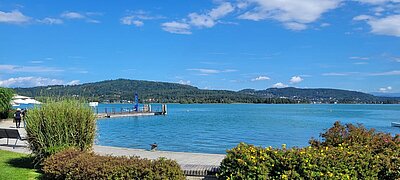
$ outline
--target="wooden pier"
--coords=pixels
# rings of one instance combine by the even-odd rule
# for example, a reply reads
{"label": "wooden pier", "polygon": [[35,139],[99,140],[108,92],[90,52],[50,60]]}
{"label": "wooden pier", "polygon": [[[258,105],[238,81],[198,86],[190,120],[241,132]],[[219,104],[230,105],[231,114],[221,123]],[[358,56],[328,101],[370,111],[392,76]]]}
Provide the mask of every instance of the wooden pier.
{"label": "wooden pier", "polygon": [[167,113],[167,107],[166,103],[161,105],[161,110],[157,110],[153,111],[151,107],[151,105],[145,104],[142,109],[126,108],[104,107],[100,109],[98,108],[95,109],[96,114],[97,118],[111,118],[126,117],[145,116],[162,115],[166,115]]}

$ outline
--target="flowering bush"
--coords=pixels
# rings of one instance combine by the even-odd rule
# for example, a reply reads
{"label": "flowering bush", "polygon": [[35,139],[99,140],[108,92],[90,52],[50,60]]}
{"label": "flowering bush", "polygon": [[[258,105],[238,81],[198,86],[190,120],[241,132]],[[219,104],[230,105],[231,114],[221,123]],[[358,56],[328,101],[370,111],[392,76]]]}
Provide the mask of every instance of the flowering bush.
{"label": "flowering bush", "polygon": [[280,149],[268,147],[268,148],[257,147],[241,143],[236,147],[227,151],[227,155],[221,164],[221,170],[218,176],[221,179],[396,179],[400,178],[400,140],[399,136],[392,137],[389,134],[377,133],[373,130],[367,130],[361,126],[348,125],[344,126],[337,121],[334,126],[321,136],[325,138],[325,142],[321,142],[314,140],[310,140],[311,146],[303,148],[293,148],[287,149],[285,144]]}
{"label": "flowering bush", "polygon": [[183,172],[180,167],[175,161],[161,158],[156,160],[141,159],[137,157],[124,157],[102,156],[95,154],[92,152],[85,152],[72,149],[68,149],[52,155],[46,159],[43,163],[44,178],[49,179],[125,179],[138,179],[142,180],[151,179],[172,179],[176,180],[185,179]]}

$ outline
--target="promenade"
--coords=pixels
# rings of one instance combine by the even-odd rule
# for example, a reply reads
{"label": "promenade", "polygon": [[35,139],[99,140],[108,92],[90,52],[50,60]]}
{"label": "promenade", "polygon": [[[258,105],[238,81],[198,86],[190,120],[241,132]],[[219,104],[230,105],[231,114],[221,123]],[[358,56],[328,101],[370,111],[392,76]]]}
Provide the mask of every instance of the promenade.
{"label": "promenade", "polygon": [[[185,174],[190,179],[200,179],[205,178],[210,179],[214,178],[214,176],[222,160],[224,159],[225,155],[219,154],[192,153],[182,152],[158,151],[152,151],[141,149],[135,149],[115,147],[94,145],[93,148],[94,152],[101,155],[124,156],[138,156],[142,158],[152,159],[156,159],[162,157],[170,159],[176,160],[181,167]],[[0,139],[0,149],[10,151],[28,154],[30,153],[30,151],[27,146],[28,146],[27,141],[18,141],[17,146],[13,148],[15,142],[14,138],[9,140],[9,145],[6,145],[7,141],[6,139]],[[15,128],[15,124],[8,120],[6,121],[0,121],[0,128]],[[18,130],[22,137],[26,137],[26,132],[24,128],[19,128]]]}

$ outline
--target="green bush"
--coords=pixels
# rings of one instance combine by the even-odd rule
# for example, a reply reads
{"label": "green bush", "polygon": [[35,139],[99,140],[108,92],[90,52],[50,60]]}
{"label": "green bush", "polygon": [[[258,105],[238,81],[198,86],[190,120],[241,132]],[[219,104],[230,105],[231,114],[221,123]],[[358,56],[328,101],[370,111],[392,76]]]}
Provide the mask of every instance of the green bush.
{"label": "green bush", "polygon": [[35,156],[35,160],[37,164],[50,155],[70,147],[74,147],[80,150],[90,150],[94,142],[96,125],[94,113],[92,111],[90,107],[79,101],[75,100],[64,100],[57,102],[51,101],[41,105],[41,106],[29,111],[26,118],[27,127],[26,128],[28,138],[29,146]]}
{"label": "green bush", "polygon": [[11,105],[10,103],[12,99],[14,93],[13,90],[6,88],[4,88],[0,87],[0,119],[5,119],[9,117],[9,112],[11,109]]}
{"label": "green bush", "polygon": [[303,148],[294,148],[286,149],[285,144],[281,149],[256,147],[242,143],[231,150],[228,150],[226,158],[221,162],[221,170],[218,176],[221,179],[396,179],[400,178],[400,140],[399,136],[392,137],[389,134],[377,133],[373,130],[368,130],[361,126],[348,125],[344,126],[337,122],[334,126],[321,136],[325,137],[325,141],[321,142],[314,140],[310,140],[311,146]]}
{"label": "green bush", "polygon": [[97,155],[91,152],[82,152],[77,150],[70,149],[60,152],[51,156],[44,161],[43,171],[44,171],[46,178],[53,179],[129,179],[179,179],[186,179],[180,167],[175,161],[164,159],[151,160],[145,159],[141,159],[137,157],[121,157],[103,156]]}

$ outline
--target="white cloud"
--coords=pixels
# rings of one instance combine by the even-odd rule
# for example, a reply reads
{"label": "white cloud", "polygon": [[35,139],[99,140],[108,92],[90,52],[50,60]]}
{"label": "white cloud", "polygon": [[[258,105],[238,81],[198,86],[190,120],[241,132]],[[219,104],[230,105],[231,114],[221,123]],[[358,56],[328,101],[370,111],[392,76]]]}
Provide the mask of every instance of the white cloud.
{"label": "white cloud", "polygon": [[287,22],[289,23],[284,23],[284,26],[288,29],[296,31],[304,30],[307,29],[307,25],[301,23],[293,22]]}
{"label": "white cloud", "polygon": [[289,86],[284,84],[280,82],[275,84],[271,87],[276,88],[284,88]]}
{"label": "white cloud", "polygon": [[370,63],[367,62],[356,62],[352,64],[356,65],[366,65]]}
{"label": "white cloud", "polygon": [[374,76],[387,76],[396,75],[400,75],[400,70],[393,70],[395,71],[391,71],[376,73],[371,73],[367,75]]}
{"label": "white cloud", "polygon": [[400,37],[400,15],[390,15],[382,18],[374,17],[366,15],[359,15],[361,16],[354,17],[353,20],[362,21],[366,21],[367,24],[370,25],[371,29],[371,33],[382,35],[386,35]]}
{"label": "white cloud", "polygon": [[367,21],[367,23],[371,26],[372,30],[371,32],[376,34],[385,35],[395,36],[400,37],[400,15],[392,15],[382,18],[370,19],[372,20]]}
{"label": "white cloud", "polygon": [[214,74],[221,73],[221,72],[220,70],[210,69],[188,69],[186,70],[194,71],[198,71],[199,73],[206,74]]}
{"label": "white cloud", "polygon": [[191,81],[187,80],[189,81],[179,80],[178,83],[184,85],[190,85],[191,83]]}
{"label": "white cloud", "polygon": [[162,25],[162,29],[168,32],[178,34],[192,34],[190,30],[192,26],[193,27],[206,28],[210,28],[214,26],[219,22],[218,20],[225,16],[234,11],[235,7],[233,7],[231,3],[227,2],[223,2],[217,7],[203,14],[196,13],[192,13],[188,14],[188,20],[184,19],[179,22],[175,21],[163,23]]}
{"label": "white cloud", "polygon": [[395,2],[400,2],[400,0],[354,0],[356,1],[367,4],[371,4],[375,5],[384,4],[389,2],[393,2],[397,3]]}
{"label": "white cloud", "polygon": [[54,24],[63,24],[63,20],[55,18],[45,18],[41,20],[36,20],[39,22],[45,24],[53,25]]}
{"label": "white cloud", "polygon": [[31,18],[27,16],[26,16],[19,11],[18,10],[14,10],[10,12],[6,12],[0,11],[0,23],[6,23],[17,24],[21,24],[29,22]]}
{"label": "white cloud", "polygon": [[353,57],[349,57],[349,59],[362,60],[368,60],[371,58],[367,57],[363,57],[355,56],[351,56]]}
{"label": "white cloud", "polygon": [[174,21],[170,22],[163,23],[162,26],[161,24],[163,30],[171,33],[178,34],[192,34],[192,32],[190,30],[190,25],[186,23],[182,23]]}
{"label": "white cloud", "polygon": [[0,71],[3,72],[13,73],[24,72],[40,73],[47,72],[61,72],[65,70],[63,70],[51,67],[37,66],[25,66],[7,65],[0,65]]}
{"label": "white cloud", "polygon": [[327,23],[323,23],[319,26],[322,27],[327,27],[332,25],[328,23]]}
{"label": "white cloud", "polygon": [[44,62],[42,61],[30,61],[30,63],[35,64],[42,64]]}
{"label": "white cloud", "polygon": [[291,76],[290,83],[293,84],[294,84],[302,82],[304,79],[299,76],[293,76],[292,78]]}
{"label": "white cloud", "polygon": [[91,19],[90,15],[91,16],[103,15],[101,14],[103,13],[92,12],[82,13],[74,12],[70,12],[69,11],[62,13],[60,16],[65,19],[74,20],[84,20],[89,23],[95,23],[97,24],[101,22],[99,20]]}
{"label": "white cloud", "polygon": [[392,88],[391,86],[387,86],[389,87],[385,87],[379,88],[379,90],[380,92],[385,93],[393,89]]}
{"label": "white cloud", "polygon": [[326,76],[347,76],[351,74],[349,73],[340,73],[333,72],[329,73],[324,73],[321,75]]}
{"label": "white cloud", "polygon": [[61,17],[68,19],[84,19],[87,17],[79,13],[75,12],[65,12],[61,14]]}
{"label": "white cloud", "polygon": [[143,21],[137,20],[135,20],[132,22],[135,26],[140,27],[144,25]]}
{"label": "white cloud", "polygon": [[233,11],[234,11],[234,7],[229,2],[225,2],[221,4],[218,7],[213,9],[207,13],[204,14],[190,13],[188,16],[190,20],[190,23],[194,26],[201,27],[205,27],[209,28],[214,26],[217,22],[215,21],[225,16]]}
{"label": "white cloud", "polygon": [[71,81],[66,83],[66,85],[76,85],[80,84],[80,80],[73,80]]}
{"label": "white cloud", "polygon": [[196,68],[192,69],[188,69],[186,70],[192,71],[196,71],[201,74],[198,75],[208,75],[213,74],[224,73],[235,72],[238,70],[232,69],[219,70],[213,69],[205,69],[199,68]]}
{"label": "white cloud", "polygon": [[16,78],[12,78],[5,80],[0,80],[0,86],[3,87],[28,87],[41,86],[54,85],[58,85],[63,84],[63,81],[62,80],[46,78],[38,77],[18,77]]}
{"label": "white cloud", "polygon": [[253,79],[250,80],[252,81],[259,81],[270,80],[270,78],[266,76],[260,76],[258,77],[257,77]]}
{"label": "white cloud", "polygon": [[152,15],[148,12],[142,10],[138,10],[136,11],[129,11],[127,16],[125,16],[120,19],[120,23],[126,25],[134,25],[138,27],[140,27],[144,25],[144,20],[148,20],[161,19],[165,17],[157,15]]}
{"label": "white cloud", "polygon": [[342,0],[247,0],[248,3],[256,4],[256,7],[244,13],[237,18],[241,19],[245,19],[257,21],[267,19],[273,19],[283,23],[287,28],[294,30],[302,30],[307,28],[306,24],[314,22],[320,18],[322,14],[327,12],[338,7],[341,1]]}
{"label": "white cloud", "polygon": [[120,19],[121,24],[128,25],[135,25],[136,27],[140,27],[144,25],[144,22],[140,20],[135,19],[135,16],[127,16]]}
{"label": "white cloud", "polygon": [[368,20],[374,18],[372,16],[366,15],[361,15],[354,17],[353,20],[358,21]]}

